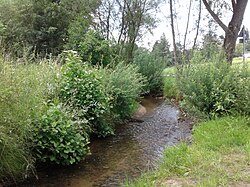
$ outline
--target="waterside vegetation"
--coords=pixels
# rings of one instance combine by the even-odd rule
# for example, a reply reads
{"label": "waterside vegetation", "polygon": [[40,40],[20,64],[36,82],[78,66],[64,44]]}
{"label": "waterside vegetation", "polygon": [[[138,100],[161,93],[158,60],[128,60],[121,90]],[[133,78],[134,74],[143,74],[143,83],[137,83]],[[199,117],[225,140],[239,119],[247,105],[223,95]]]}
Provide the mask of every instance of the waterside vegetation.
{"label": "waterside vegetation", "polygon": [[[173,76],[165,76],[165,83],[164,94],[168,97],[176,99],[184,110],[193,117],[195,116],[197,122],[194,127],[191,144],[184,139],[180,145],[166,149],[157,169],[144,174],[139,179],[132,182],[128,180],[124,184],[124,186],[138,187],[147,186],[149,187],[154,186],[244,186],[250,184],[249,172],[250,160],[250,117],[250,105],[249,101],[250,93],[250,74],[249,63],[239,63],[239,59],[235,59],[231,67],[220,58],[220,54],[213,53],[213,58],[206,59],[199,52],[191,59],[191,63],[181,67],[179,71],[169,68],[164,70],[165,75],[175,75],[179,78],[174,80]],[[175,88],[175,91],[169,91],[168,87]],[[176,96],[172,93],[178,93]]]}

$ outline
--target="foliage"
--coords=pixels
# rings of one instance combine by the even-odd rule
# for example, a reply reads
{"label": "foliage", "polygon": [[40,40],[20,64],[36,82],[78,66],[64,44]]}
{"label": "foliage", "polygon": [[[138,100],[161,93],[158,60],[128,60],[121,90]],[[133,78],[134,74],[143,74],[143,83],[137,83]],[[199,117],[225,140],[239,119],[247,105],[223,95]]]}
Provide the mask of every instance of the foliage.
{"label": "foliage", "polygon": [[250,51],[250,38],[247,42],[245,48],[246,46],[246,51]]}
{"label": "foliage", "polygon": [[11,1],[2,1],[0,5],[0,22],[5,28],[1,35],[4,47],[7,51],[18,57],[22,56],[22,47],[28,47],[37,54],[44,56],[51,53],[54,55],[61,53],[68,38],[68,31],[71,22],[74,22],[75,18],[81,15],[83,17],[90,22],[92,21],[91,13],[98,5],[96,0],[91,1],[91,3],[83,0],[68,1],[64,0],[59,1],[49,0],[41,0],[37,1],[31,0],[15,0]]}
{"label": "foliage", "polygon": [[76,52],[79,48],[80,43],[81,43],[85,40],[85,36],[89,29],[91,23],[89,21],[91,20],[83,19],[85,18],[78,16],[75,20],[70,23],[68,30],[68,37],[66,45],[65,43],[65,48],[69,50],[76,50]]}
{"label": "foliage", "polygon": [[86,156],[89,151],[87,146],[89,142],[88,136],[84,130],[82,130],[82,126],[86,125],[87,121],[73,121],[71,115],[64,109],[62,104],[54,105],[52,104],[48,109],[46,113],[40,119],[35,122],[34,127],[32,133],[33,137],[32,138],[34,146],[33,151],[38,161],[43,162],[48,162],[65,165],[69,165],[80,161]]}
{"label": "foliage", "polygon": [[209,62],[201,56],[197,55],[193,58],[193,63],[190,64],[183,67],[180,77],[179,89],[180,89],[185,99],[201,111],[210,116],[219,116],[225,114],[232,114],[235,112],[249,114],[250,111],[249,106],[250,106],[249,99],[250,95],[249,91],[250,87],[249,78],[249,72],[244,68],[240,67],[233,67],[227,64],[219,55],[215,55]]}
{"label": "foliage", "polygon": [[88,120],[92,130],[96,133],[100,135],[105,136],[113,133],[111,128],[109,128],[110,124],[104,120],[104,116],[108,114],[110,109],[109,104],[109,97],[105,94],[104,87],[102,84],[100,76],[97,69],[95,69],[86,63],[83,63],[80,57],[73,51],[69,51],[66,58],[66,64],[63,65],[62,70],[62,75],[60,79],[60,99],[72,110],[77,110],[76,116],[83,120]]}
{"label": "foliage", "polygon": [[[28,149],[27,150],[27,145],[23,138],[24,137],[20,137],[16,134],[8,130],[10,129],[6,126],[0,125],[0,183],[6,183],[15,181],[18,179],[22,179],[26,177],[33,168],[34,161]],[[26,132],[26,129],[23,129],[24,132]],[[18,130],[21,131],[20,127]]]}
{"label": "foliage", "polygon": [[235,50],[234,56],[237,57],[242,57],[243,53],[243,44],[240,43],[236,45]]}
{"label": "foliage", "polygon": [[103,78],[102,80],[105,88],[105,90],[110,97],[112,106],[111,111],[111,115],[116,121],[123,120],[131,116],[137,106],[137,100],[142,93],[142,89],[145,83],[145,78],[138,71],[138,67],[132,64],[126,64],[121,62],[117,64],[117,65],[110,69],[109,68],[105,68],[102,70]]}
{"label": "foliage", "polygon": [[147,50],[139,48],[136,52],[134,56],[134,60],[133,63],[137,65],[139,68],[139,72],[144,76],[147,78],[147,83],[144,88],[144,92],[149,92],[155,94],[161,93],[163,87],[162,72],[163,70],[166,66],[166,61],[164,61],[164,59],[147,51]]}
{"label": "foliage", "polygon": [[127,183],[125,186],[169,186],[174,183],[180,186],[227,186],[231,185],[235,186],[243,184],[248,184],[249,180],[248,169],[247,163],[249,162],[250,150],[249,138],[250,134],[249,121],[246,117],[238,117],[234,118],[230,117],[223,117],[225,118],[217,119],[212,121],[200,123],[195,127],[193,135],[193,143],[189,146],[183,143],[175,147],[167,148],[162,161],[156,171],[152,171],[146,174],[132,184]]}
{"label": "foliage", "polygon": [[74,45],[76,46],[75,49],[81,57],[83,62],[89,62],[93,65],[105,65],[109,64],[112,60],[112,48],[108,45],[110,45],[110,42],[104,38],[101,34],[95,31],[91,31],[91,30],[87,32],[82,40],[78,40],[74,42],[76,42]]}
{"label": "foliage", "polygon": [[50,94],[53,94],[54,90],[55,67],[51,65],[44,63],[38,65],[30,64],[16,64],[13,62],[5,62],[0,59],[0,126],[0,179],[14,180],[25,177],[33,167],[34,160],[31,155],[29,150],[30,144],[28,140],[30,135],[29,131],[32,127],[31,122],[40,117],[44,111],[43,103]]}
{"label": "foliage", "polygon": [[163,34],[160,38],[160,40],[155,42],[155,43],[152,50],[152,55],[155,55],[156,58],[160,58],[166,63],[166,67],[167,66],[175,65],[173,63],[172,55],[170,51],[170,45],[167,39],[166,38],[165,34]]}
{"label": "foliage", "polygon": [[164,69],[163,73],[164,79],[164,86],[163,90],[164,92],[164,96],[166,96],[168,98],[173,98],[177,99],[179,96],[179,91],[176,79],[177,74],[176,73],[176,69],[173,67],[169,68]]}

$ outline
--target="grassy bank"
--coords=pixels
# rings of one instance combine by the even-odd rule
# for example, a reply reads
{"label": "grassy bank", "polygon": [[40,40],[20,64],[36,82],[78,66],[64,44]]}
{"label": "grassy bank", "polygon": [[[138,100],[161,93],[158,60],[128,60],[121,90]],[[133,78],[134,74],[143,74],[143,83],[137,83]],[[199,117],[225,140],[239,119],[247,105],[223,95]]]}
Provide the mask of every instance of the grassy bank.
{"label": "grassy bank", "polygon": [[61,64],[51,60],[37,60],[32,63],[24,59],[19,59],[11,61],[0,57],[0,149],[0,186],[6,184],[17,183],[31,176],[36,175],[36,165],[41,165],[45,163],[57,165],[69,165],[80,162],[89,154],[89,137],[93,135],[100,137],[105,137],[114,134],[115,125],[130,117],[136,108],[139,96],[146,81],[143,76],[139,73],[137,66],[120,63],[113,67],[99,67],[91,66],[90,63],[83,62],[75,52],[69,51],[65,58],[65,62]]}
{"label": "grassy bank", "polygon": [[184,142],[177,146],[166,149],[163,157],[157,169],[144,174],[136,181],[128,181],[123,185],[128,187],[157,186],[248,186],[250,182],[250,118],[245,116],[249,116],[249,79],[250,71],[248,62],[243,66],[242,59],[234,59],[232,67],[214,54],[214,58],[206,59],[198,55],[193,58],[188,66],[183,66],[178,77],[178,85],[175,77],[176,71],[174,68],[168,68],[163,71],[164,81],[164,95],[169,98],[181,99],[179,103],[183,109],[193,116],[205,120],[211,121],[201,122],[193,128],[192,144],[188,145]]}
{"label": "grassy bank", "polygon": [[184,143],[175,147],[170,148],[165,151],[164,157],[158,169],[157,170],[146,174],[137,181],[133,183],[126,182],[125,186],[137,187],[146,186],[231,186],[244,186],[250,184],[250,179],[249,175],[250,167],[250,123],[249,118],[243,117],[232,118],[231,116],[222,118],[199,124],[194,128],[193,141],[192,145],[188,146]]}

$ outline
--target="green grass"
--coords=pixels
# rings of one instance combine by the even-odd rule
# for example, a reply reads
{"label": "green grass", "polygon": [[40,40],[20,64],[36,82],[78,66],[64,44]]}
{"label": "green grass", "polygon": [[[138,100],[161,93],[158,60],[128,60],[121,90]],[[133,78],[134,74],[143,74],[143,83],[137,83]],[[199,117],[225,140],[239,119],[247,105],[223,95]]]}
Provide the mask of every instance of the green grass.
{"label": "green grass", "polygon": [[18,64],[14,62],[7,62],[1,59],[0,60],[0,181],[12,181],[25,177],[33,166],[34,161],[30,153],[29,147],[30,145],[27,140],[30,136],[29,132],[31,128],[31,122],[42,114],[45,98],[48,94],[53,94],[53,86],[55,78],[55,74],[54,67],[46,63],[36,64]]}
{"label": "green grass", "polygon": [[[243,58],[237,57],[235,58],[233,58],[233,64],[238,64],[243,63]],[[245,62],[249,64],[250,62],[250,58],[247,58],[246,57]]]}
{"label": "green grass", "polygon": [[218,119],[201,123],[194,128],[193,141],[192,145],[188,146],[183,143],[176,147],[168,148],[165,152],[164,157],[157,170],[143,175],[140,179],[132,183],[127,182],[125,186],[137,187],[166,186],[243,186],[250,185],[250,179],[249,175],[250,169],[250,120],[245,117],[239,117],[235,118],[231,117],[225,117]]}
{"label": "green grass", "polygon": [[176,68],[174,67],[169,67],[165,69],[164,69],[162,74],[163,78],[164,85],[163,92],[165,97],[170,98],[176,98],[174,99],[178,98],[179,94],[179,93],[176,82]]}

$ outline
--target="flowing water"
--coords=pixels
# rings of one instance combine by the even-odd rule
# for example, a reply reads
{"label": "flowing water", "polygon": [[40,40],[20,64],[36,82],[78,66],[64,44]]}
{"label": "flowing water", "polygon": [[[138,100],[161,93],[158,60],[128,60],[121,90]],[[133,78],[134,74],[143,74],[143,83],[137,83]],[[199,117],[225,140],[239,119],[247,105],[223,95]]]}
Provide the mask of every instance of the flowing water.
{"label": "flowing water", "polygon": [[39,172],[39,180],[30,181],[22,186],[50,187],[54,186],[63,187],[105,187],[120,186],[126,180],[130,180],[139,176],[144,172],[154,168],[162,155],[165,147],[175,145],[182,140],[189,138],[191,134],[191,128],[189,122],[179,120],[180,114],[179,110],[175,107],[168,104],[162,100],[150,98],[146,98],[142,100],[142,105],[147,109],[147,113],[142,117],[140,122],[132,122],[121,125],[117,128],[115,136],[103,139],[97,139],[93,141],[90,146],[91,151],[91,155],[79,164],[73,166],[61,168],[48,168]]}

